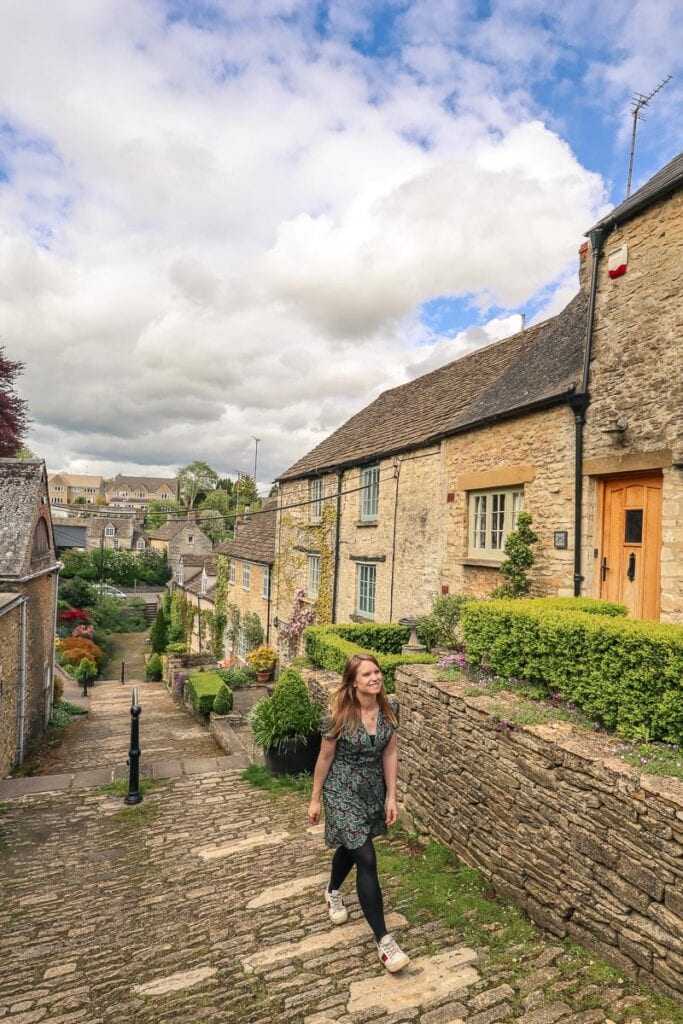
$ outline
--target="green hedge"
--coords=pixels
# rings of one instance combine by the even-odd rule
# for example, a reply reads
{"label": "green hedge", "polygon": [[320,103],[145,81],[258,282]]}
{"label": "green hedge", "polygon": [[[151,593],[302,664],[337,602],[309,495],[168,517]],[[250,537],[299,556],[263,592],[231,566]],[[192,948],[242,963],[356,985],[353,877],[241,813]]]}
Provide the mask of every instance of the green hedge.
{"label": "green hedge", "polygon": [[559,603],[557,599],[532,600],[501,600],[471,603],[463,610],[462,629],[469,660],[474,664],[486,663],[499,676],[524,679],[547,688],[548,693],[557,691],[591,717],[625,737],[679,743],[683,738],[683,626],[625,618],[615,604],[607,614],[595,614],[597,608]]}
{"label": "green hedge", "polygon": [[386,690],[394,693],[396,668],[400,665],[414,663],[435,663],[438,659],[431,655],[402,655],[399,650],[409,637],[409,629],[395,624],[363,624],[311,626],[304,630],[305,653],[310,660],[324,668],[341,674],[349,657],[358,653],[367,653],[375,656],[382,671]]}
{"label": "green hedge", "polygon": [[196,670],[190,673],[187,686],[189,699],[197,712],[203,714],[209,714],[213,709],[214,701],[221,687],[225,685],[221,677],[214,671],[206,671]]}

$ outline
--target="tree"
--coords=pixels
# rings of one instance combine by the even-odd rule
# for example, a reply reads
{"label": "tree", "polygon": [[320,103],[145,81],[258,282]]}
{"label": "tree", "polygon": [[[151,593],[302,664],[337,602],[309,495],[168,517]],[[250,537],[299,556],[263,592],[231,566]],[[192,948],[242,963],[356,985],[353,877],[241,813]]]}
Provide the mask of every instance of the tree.
{"label": "tree", "polygon": [[59,598],[75,608],[91,608],[97,603],[97,593],[94,587],[82,577],[75,576],[74,578],[65,580],[59,584]]}
{"label": "tree", "polygon": [[167,640],[168,624],[162,607],[160,607],[155,618],[150,634],[152,652],[158,654],[162,653],[166,650]]}
{"label": "tree", "polygon": [[192,509],[199,494],[215,490],[219,479],[218,473],[202,460],[197,460],[180,469],[178,473],[178,482],[181,501]]}
{"label": "tree", "polygon": [[234,494],[236,495],[238,506],[253,505],[258,502],[258,494],[255,482],[249,474],[242,474],[234,488]]}
{"label": "tree", "polygon": [[4,348],[0,346],[0,457],[15,457],[22,447],[24,436],[28,428],[29,420],[27,402],[17,394],[15,384],[16,378],[24,370],[24,363],[9,359],[4,354]]}
{"label": "tree", "polygon": [[231,518],[229,514],[228,494],[222,489],[216,489],[206,496],[199,506],[200,513],[199,520],[202,529],[210,538],[214,544],[219,543],[229,535]]}
{"label": "tree", "polygon": [[156,499],[150,501],[146,512],[145,523],[145,529],[149,531],[156,531],[166,522],[169,517],[168,512],[183,511],[183,505],[174,499],[160,500]]}
{"label": "tree", "polygon": [[506,598],[517,598],[528,594],[531,586],[527,573],[534,563],[534,556],[530,546],[538,541],[537,534],[531,529],[532,517],[529,513],[519,512],[516,529],[508,535],[504,547],[506,558],[500,567],[501,574],[506,578],[506,582],[494,591],[492,596]]}

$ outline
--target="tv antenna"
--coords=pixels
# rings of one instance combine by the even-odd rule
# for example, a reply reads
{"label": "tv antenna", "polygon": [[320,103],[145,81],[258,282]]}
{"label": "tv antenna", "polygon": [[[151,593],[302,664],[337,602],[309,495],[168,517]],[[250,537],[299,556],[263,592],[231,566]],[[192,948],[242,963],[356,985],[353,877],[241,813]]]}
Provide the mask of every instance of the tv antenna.
{"label": "tv antenna", "polygon": [[626,198],[630,197],[637,125],[638,121],[645,119],[642,111],[644,107],[648,106],[653,97],[667,85],[672,79],[672,75],[669,75],[663,80],[647,95],[640,93],[634,93],[632,99],[632,109],[633,123],[629,164],[628,176],[626,188]]}

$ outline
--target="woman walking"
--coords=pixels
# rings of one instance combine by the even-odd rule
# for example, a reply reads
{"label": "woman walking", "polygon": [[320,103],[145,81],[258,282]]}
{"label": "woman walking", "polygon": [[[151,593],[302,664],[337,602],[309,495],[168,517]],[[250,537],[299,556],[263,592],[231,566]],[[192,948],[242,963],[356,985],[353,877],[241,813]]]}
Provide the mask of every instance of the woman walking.
{"label": "woman walking", "polygon": [[378,663],[372,655],[360,654],[348,658],[341,683],[333,695],[331,714],[324,726],[321,748],[314,772],[312,797],[309,808],[309,820],[316,825],[320,819],[321,794],[325,809],[325,843],[334,850],[330,880],[325,895],[330,920],[335,924],[344,924],[349,917],[340,888],[355,864],[358,899],[363,913],[374,934],[380,960],[389,972],[398,972],[410,962],[386,928],[373,837],[382,834],[396,821],[398,812],[396,799],[398,702],[387,695]]}

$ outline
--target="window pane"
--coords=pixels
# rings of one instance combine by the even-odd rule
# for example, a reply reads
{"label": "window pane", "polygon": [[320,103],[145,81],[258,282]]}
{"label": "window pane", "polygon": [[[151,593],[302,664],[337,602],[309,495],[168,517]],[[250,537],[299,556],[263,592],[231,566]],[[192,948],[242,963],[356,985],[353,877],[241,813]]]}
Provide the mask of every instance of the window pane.
{"label": "window pane", "polygon": [[486,527],[487,497],[484,495],[476,495],[474,501],[473,548],[482,549],[486,547]]}
{"label": "window pane", "polygon": [[492,501],[491,526],[491,548],[494,550],[499,550],[503,548],[504,540],[505,493],[495,493],[491,495]]}
{"label": "window pane", "polygon": [[263,570],[263,575],[262,596],[267,599],[269,595],[270,573],[270,567],[266,566]]}
{"label": "window pane", "polygon": [[361,492],[361,519],[377,519],[378,511],[379,483],[379,466],[374,466],[363,469],[361,477],[361,485],[364,489]]}
{"label": "window pane", "polygon": [[512,493],[511,529],[516,531],[519,512],[523,510],[523,491],[516,491]]}
{"label": "window pane", "polygon": [[373,616],[375,609],[376,569],[375,565],[369,565],[363,564],[358,566],[358,612]]}
{"label": "window pane", "polygon": [[642,544],[643,520],[643,509],[627,509],[625,517],[625,543],[630,544]]}
{"label": "window pane", "polygon": [[320,572],[320,555],[308,555],[308,597],[317,597],[319,592]]}
{"label": "window pane", "polygon": [[309,481],[309,496],[312,503],[310,506],[310,515],[311,519],[320,519],[322,515],[323,479],[314,479]]}

